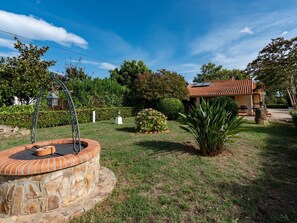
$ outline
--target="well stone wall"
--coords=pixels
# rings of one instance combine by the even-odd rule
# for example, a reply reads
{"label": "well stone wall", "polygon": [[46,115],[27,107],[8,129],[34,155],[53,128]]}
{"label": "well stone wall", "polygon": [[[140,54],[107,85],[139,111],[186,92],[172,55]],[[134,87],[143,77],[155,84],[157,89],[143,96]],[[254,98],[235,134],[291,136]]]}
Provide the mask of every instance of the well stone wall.
{"label": "well stone wall", "polygon": [[96,185],[98,184],[99,178],[100,165],[99,161],[100,157],[100,152],[97,155],[87,161],[74,166],[48,173],[44,173],[35,175],[13,176],[0,175],[0,213],[8,215],[22,215],[33,214],[52,211],[66,206],[76,201],[95,190]]}

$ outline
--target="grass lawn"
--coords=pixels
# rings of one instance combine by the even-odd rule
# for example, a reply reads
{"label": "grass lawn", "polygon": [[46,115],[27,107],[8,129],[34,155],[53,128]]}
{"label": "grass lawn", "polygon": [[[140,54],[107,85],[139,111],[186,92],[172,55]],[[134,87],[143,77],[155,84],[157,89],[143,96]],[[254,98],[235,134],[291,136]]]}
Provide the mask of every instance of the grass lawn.
{"label": "grass lawn", "polygon": [[[107,167],[113,171],[117,177],[117,184],[113,192],[104,202],[97,205],[94,209],[71,221],[73,223],[86,222],[297,222],[297,129],[287,124],[272,123],[268,126],[257,125],[246,122],[242,127],[242,131],[234,141],[227,146],[227,150],[217,157],[202,157],[197,155],[197,150],[191,144],[193,138],[187,133],[180,129],[177,122],[169,122],[170,132],[162,134],[143,134],[135,133],[133,127],[133,118],[123,119],[124,124],[120,126],[114,125],[112,121],[105,121],[81,125],[81,137],[97,140],[101,145],[101,165]],[[55,138],[70,137],[70,126],[57,127],[37,130],[37,140],[45,140]],[[0,139],[0,149],[6,149],[21,144],[29,142],[29,136],[16,138]]]}

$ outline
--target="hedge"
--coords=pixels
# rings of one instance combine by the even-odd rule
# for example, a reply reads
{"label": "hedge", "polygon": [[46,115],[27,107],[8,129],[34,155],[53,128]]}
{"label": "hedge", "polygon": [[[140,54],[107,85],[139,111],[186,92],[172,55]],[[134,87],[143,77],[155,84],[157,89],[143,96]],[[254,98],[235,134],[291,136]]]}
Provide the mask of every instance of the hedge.
{"label": "hedge", "polygon": [[297,110],[293,110],[291,111],[290,112],[290,113],[292,117],[293,121],[297,127]]}
{"label": "hedge", "polygon": [[[115,107],[113,108],[108,108],[86,109],[78,109],[76,110],[78,118],[79,123],[87,123],[92,121],[92,112],[95,111],[96,113],[96,121],[104,120],[108,120],[117,116],[119,110],[122,117],[130,117],[135,115],[137,111],[136,111],[131,107],[121,107],[119,108]],[[37,127],[41,128],[46,127],[51,127],[63,125],[68,125],[70,122],[70,115],[69,111],[63,111],[40,111],[39,113]],[[32,128],[32,121],[33,113],[23,112],[21,113],[0,113],[0,125],[9,125],[14,127],[17,126],[23,128]]]}
{"label": "hedge", "polygon": [[288,105],[286,104],[269,104],[268,103],[267,108],[281,108],[288,109]]}

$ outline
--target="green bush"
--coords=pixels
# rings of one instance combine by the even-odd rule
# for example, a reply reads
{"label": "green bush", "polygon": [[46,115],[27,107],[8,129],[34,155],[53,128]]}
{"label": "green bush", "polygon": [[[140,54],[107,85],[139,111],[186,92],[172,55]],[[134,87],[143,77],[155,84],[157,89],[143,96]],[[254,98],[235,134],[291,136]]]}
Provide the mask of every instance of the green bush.
{"label": "green bush", "polygon": [[180,114],[181,118],[181,122],[183,125],[179,126],[183,129],[189,132],[194,136],[197,143],[200,148],[201,154],[204,155],[215,156],[223,151],[225,142],[231,137],[238,132],[238,127],[242,122],[242,118],[238,118],[237,116],[232,116],[230,112],[229,112],[224,109],[226,102],[223,104],[212,104],[203,100],[199,106],[190,107],[189,114]]}
{"label": "green bush", "polygon": [[184,106],[182,102],[178,99],[174,98],[167,98],[160,100],[160,101],[158,105],[157,110],[161,112],[170,120],[174,120],[178,118],[180,116],[177,114],[182,113],[184,113]]}
{"label": "green bush", "polygon": [[291,111],[290,112],[290,113],[292,117],[293,121],[297,127],[297,110],[293,110]]}
{"label": "green bush", "polygon": [[[119,109],[121,112],[121,117],[132,117],[135,113],[133,107],[121,107],[119,108],[107,108],[85,109],[78,109],[76,110],[78,118],[79,123],[87,123],[92,121],[92,111],[96,111],[96,121],[107,120],[113,118],[117,116]],[[56,111],[40,111],[39,113],[37,127],[41,128],[44,127],[50,127],[64,125],[68,125],[70,121],[70,116],[69,111],[61,110]],[[24,128],[31,128],[32,124],[33,112],[23,112],[21,113],[0,113],[0,124],[7,125],[16,126]]]}
{"label": "green bush", "polygon": [[137,115],[135,118],[136,130],[142,133],[156,132],[160,133],[168,130],[167,119],[165,115],[160,112],[155,110],[151,108],[147,108],[149,109],[144,109],[137,113]]}
{"label": "green bush", "polygon": [[288,107],[288,105],[286,104],[269,104],[268,103],[267,108],[282,108],[287,109]]}
{"label": "green bush", "polygon": [[231,112],[231,116],[232,118],[237,116],[238,114],[238,106],[234,99],[231,98],[226,96],[221,96],[217,97],[210,99],[210,103],[213,105],[218,106],[225,105],[224,108],[226,111]]}
{"label": "green bush", "polygon": [[0,107],[0,113],[10,113],[27,112],[33,112],[34,110],[34,106],[32,105],[17,105],[7,106],[3,105],[5,106]]}

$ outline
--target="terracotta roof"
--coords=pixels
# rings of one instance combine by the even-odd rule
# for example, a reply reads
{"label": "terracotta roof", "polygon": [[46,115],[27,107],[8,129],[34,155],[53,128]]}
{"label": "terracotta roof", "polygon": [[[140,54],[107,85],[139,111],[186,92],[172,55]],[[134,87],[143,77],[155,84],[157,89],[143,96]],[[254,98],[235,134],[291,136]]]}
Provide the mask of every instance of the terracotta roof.
{"label": "terracotta roof", "polygon": [[190,97],[199,96],[212,96],[227,95],[229,96],[234,95],[253,94],[253,91],[256,87],[256,83],[255,83],[250,79],[247,79],[243,80],[228,80],[212,81],[208,81],[208,83],[210,82],[211,83],[209,86],[195,87],[195,84],[191,84],[187,86],[189,91]]}

